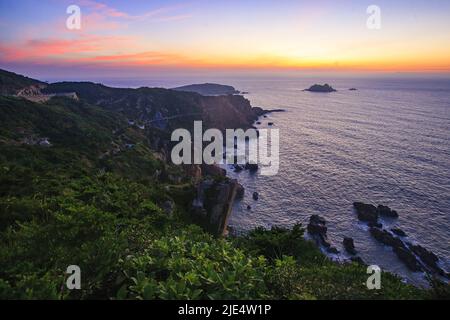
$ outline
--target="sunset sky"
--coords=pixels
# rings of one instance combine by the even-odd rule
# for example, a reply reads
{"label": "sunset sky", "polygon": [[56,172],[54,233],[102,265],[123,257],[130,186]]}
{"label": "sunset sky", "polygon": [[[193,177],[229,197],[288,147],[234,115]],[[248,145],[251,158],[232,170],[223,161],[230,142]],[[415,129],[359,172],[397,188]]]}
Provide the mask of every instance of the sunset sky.
{"label": "sunset sky", "polygon": [[[304,1],[234,0],[220,1],[208,0],[174,1],[134,0],[130,1],[64,0],[0,0],[0,68],[35,76],[55,76],[62,73],[69,76],[92,75],[141,75],[148,72],[161,73],[179,71],[194,72],[200,70],[291,70],[361,72],[450,72],[450,1],[438,0],[395,1],[365,0],[353,1]],[[80,31],[66,29],[67,7],[72,4],[79,5],[82,14]],[[381,30],[369,30],[366,25],[369,14],[365,11],[371,3],[381,7]]]}

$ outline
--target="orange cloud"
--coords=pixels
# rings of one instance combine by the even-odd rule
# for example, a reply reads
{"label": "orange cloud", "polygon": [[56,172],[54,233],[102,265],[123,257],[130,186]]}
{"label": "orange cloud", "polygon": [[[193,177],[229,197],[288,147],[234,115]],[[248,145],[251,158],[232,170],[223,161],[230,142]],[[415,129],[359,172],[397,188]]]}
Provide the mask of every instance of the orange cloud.
{"label": "orange cloud", "polygon": [[[419,71],[448,72],[450,68],[450,63],[440,59],[436,60],[430,59],[369,59],[355,59],[336,61],[331,61],[308,59],[295,59],[290,57],[274,56],[236,56],[199,54],[187,55],[176,52],[148,50],[144,51],[139,49],[137,39],[129,37],[79,35],[75,40],[64,39],[29,40],[22,43],[8,46],[0,43],[0,61],[7,62],[25,62],[37,64],[60,65],[86,65],[105,68],[122,68],[169,67],[202,69],[207,68],[214,69],[259,70],[287,70],[380,71]],[[121,53],[117,48],[125,48]]]}
{"label": "orange cloud", "polygon": [[155,65],[171,65],[188,64],[193,62],[183,56],[178,54],[153,51],[146,51],[148,52],[143,52],[131,54],[114,55],[98,56],[90,57],[83,60],[85,62],[106,62],[114,64],[127,65],[148,65],[146,66]]}

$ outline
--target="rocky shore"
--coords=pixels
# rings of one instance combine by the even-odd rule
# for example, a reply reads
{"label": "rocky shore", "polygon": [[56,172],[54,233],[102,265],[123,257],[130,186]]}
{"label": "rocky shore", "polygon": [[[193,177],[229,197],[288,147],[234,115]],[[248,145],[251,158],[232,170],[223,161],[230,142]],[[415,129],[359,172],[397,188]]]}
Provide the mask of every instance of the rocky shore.
{"label": "rocky shore", "polygon": [[414,272],[425,272],[433,276],[439,276],[450,280],[450,274],[442,269],[439,264],[439,257],[429,250],[418,244],[413,244],[407,241],[407,235],[404,231],[397,227],[387,231],[379,221],[380,216],[395,219],[400,215],[394,210],[386,206],[382,205],[375,206],[371,204],[367,204],[360,202],[355,202],[353,205],[360,221],[367,222],[369,227],[370,234],[378,241],[383,244],[390,247],[400,260],[406,265],[408,269]]}

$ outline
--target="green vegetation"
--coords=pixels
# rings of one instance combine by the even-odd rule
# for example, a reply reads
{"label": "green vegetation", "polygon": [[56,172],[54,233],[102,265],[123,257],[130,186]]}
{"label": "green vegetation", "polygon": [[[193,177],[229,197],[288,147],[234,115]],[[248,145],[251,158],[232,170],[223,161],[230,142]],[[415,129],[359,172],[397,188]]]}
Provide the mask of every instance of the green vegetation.
{"label": "green vegetation", "polygon": [[49,94],[58,94],[71,92],[75,92],[80,99],[90,104],[102,107],[103,109],[121,113],[131,120],[143,119],[150,120],[154,119],[157,113],[166,116],[186,115],[186,117],[174,118],[169,124],[175,128],[192,126],[193,120],[200,120],[202,111],[201,106],[201,96],[193,93],[185,92],[179,92],[171,90],[159,88],[148,88],[144,87],[138,89],[112,88],[99,84],[87,82],[61,82],[49,85],[41,92]]}
{"label": "green vegetation", "polygon": [[[10,97],[0,97],[0,299],[416,299],[448,297],[448,286],[438,285],[432,290],[422,290],[406,284],[391,274],[382,274],[382,290],[369,291],[364,284],[367,278],[366,267],[356,264],[337,264],[328,260],[312,243],[305,240],[301,225],[289,230],[277,228],[270,230],[257,229],[243,238],[216,239],[191,222],[189,213],[194,187],[181,168],[168,165],[150,147],[153,136],[129,125],[123,115],[91,105],[82,98],[81,102],[64,98],[54,98],[43,105]],[[79,265],[82,272],[82,289],[70,291],[65,286],[68,265]],[[174,203],[174,211],[164,210],[167,201]],[[51,145],[35,143],[45,136]]]}
{"label": "green vegetation", "polygon": [[34,85],[40,85],[45,84],[39,81],[33,79],[0,69],[0,94],[5,95],[10,95],[14,94],[19,90]]}

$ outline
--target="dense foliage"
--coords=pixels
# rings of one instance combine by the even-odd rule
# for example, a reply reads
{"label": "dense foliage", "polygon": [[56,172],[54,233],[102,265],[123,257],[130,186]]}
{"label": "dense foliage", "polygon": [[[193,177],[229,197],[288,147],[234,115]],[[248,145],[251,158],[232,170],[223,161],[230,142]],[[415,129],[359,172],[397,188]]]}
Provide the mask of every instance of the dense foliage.
{"label": "dense foliage", "polygon": [[[393,275],[383,274],[382,290],[368,290],[364,284],[367,278],[366,267],[358,264],[337,264],[328,260],[313,244],[303,238],[303,228],[299,225],[290,230],[275,228],[271,230],[258,229],[243,238],[217,239],[191,223],[188,212],[194,188],[181,169],[167,165],[149,147],[151,138],[142,131],[128,125],[126,119],[88,104],[65,98],[53,99],[42,105],[14,98],[0,97],[0,298],[5,299],[364,299],[420,299],[448,296],[448,286],[438,286],[433,290],[422,290],[403,283]],[[82,272],[82,289],[70,291],[65,286],[68,265],[79,265]],[[47,137],[52,145],[35,144],[37,137]],[[173,210],[166,210],[166,202],[174,203]]]}

